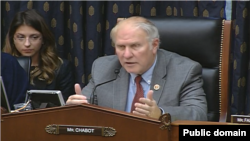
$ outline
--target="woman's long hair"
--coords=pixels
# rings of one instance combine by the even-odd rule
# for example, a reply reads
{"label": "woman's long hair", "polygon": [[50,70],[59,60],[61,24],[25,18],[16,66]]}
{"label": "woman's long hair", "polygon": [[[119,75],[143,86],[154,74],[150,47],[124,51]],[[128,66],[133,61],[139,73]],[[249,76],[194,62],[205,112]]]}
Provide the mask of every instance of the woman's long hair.
{"label": "woman's long hair", "polygon": [[36,76],[40,80],[44,80],[48,85],[52,82],[55,77],[55,70],[62,64],[62,60],[60,59],[56,53],[56,49],[55,40],[54,36],[46,24],[43,18],[36,10],[32,9],[30,10],[26,10],[22,12],[18,12],[15,16],[11,23],[5,40],[5,44],[3,50],[4,52],[12,54],[14,56],[22,56],[21,54],[16,48],[14,44],[14,35],[17,29],[22,25],[26,25],[32,27],[36,30],[40,32],[42,35],[43,40],[43,44],[39,52],[40,57],[39,58],[39,63],[38,67],[36,67],[34,71],[30,72],[30,80],[31,84],[34,84],[33,81]]}

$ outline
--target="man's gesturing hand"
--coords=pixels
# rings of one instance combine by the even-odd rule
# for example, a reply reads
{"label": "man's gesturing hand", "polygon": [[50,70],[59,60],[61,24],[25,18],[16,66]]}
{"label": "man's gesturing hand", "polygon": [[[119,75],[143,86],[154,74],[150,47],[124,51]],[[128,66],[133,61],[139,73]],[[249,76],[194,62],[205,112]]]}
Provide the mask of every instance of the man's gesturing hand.
{"label": "man's gesturing hand", "polygon": [[[141,98],[138,100],[142,103],[135,103],[135,111],[133,111],[134,114],[146,116],[157,119],[161,116],[161,111],[156,102],[153,98],[153,90],[150,90],[147,95],[147,98]],[[143,103],[145,104],[140,104]]]}
{"label": "man's gesturing hand", "polygon": [[74,104],[79,104],[88,103],[87,97],[82,94],[81,92],[81,88],[79,84],[75,84],[75,90],[76,94],[70,96],[67,101],[66,103],[67,105]]}

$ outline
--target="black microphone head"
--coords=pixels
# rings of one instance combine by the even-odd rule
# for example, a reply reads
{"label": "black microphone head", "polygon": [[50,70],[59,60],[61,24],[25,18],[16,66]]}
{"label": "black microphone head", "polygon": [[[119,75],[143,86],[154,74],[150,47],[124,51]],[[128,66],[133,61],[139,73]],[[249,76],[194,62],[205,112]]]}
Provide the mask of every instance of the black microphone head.
{"label": "black microphone head", "polygon": [[115,69],[114,72],[116,74],[117,74],[121,71],[119,69]]}

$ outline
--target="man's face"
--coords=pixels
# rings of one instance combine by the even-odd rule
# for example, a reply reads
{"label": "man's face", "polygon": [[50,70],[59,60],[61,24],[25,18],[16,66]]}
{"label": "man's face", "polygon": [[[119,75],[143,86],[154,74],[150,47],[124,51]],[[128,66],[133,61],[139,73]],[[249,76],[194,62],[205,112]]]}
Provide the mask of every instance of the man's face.
{"label": "man's face", "polygon": [[116,53],[122,66],[124,67],[127,72],[137,74],[142,74],[148,70],[152,65],[154,62],[157,51],[157,48],[159,41],[158,39],[153,39],[155,40],[149,42],[146,32],[139,28],[132,27],[127,26],[127,29],[126,27],[118,29],[116,34],[114,44],[115,42],[115,47]]}

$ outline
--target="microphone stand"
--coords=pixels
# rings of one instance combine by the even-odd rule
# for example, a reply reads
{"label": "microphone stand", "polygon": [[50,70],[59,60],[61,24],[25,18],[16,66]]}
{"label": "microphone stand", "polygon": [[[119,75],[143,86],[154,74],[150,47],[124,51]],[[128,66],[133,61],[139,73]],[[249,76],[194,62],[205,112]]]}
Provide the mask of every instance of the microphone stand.
{"label": "microphone stand", "polygon": [[99,84],[95,86],[95,87],[92,93],[90,98],[91,104],[98,105],[97,95],[95,93],[96,88],[99,86],[110,82],[116,80],[118,75],[120,71],[119,69],[115,69],[114,73],[116,74],[116,77],[113,79]]}

